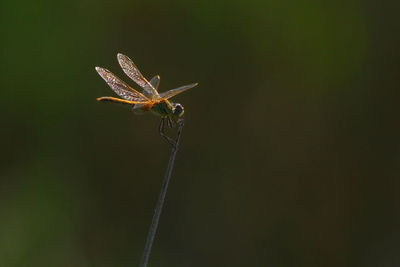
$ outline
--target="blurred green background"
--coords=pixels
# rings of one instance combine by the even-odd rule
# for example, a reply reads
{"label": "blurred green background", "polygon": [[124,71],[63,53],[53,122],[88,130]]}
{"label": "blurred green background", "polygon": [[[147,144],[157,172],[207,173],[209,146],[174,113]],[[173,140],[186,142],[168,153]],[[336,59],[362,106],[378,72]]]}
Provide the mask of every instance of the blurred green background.
{"label": "blurred green background", "polygon": [[399,266],[400,216],[399,73],[400,60],[398,2],[301,0],[297,1],[107,1],[7,1],[1,3],[1,73],[0,248],[0,267],[29,266],[85,267],[138,266],[170,148],[158,134],[158,118],[150,115],[136,116],[126,107],[94,101],[97,96],[115,96],[93,68],[98,65],[109,69],[131,84],[118,65],[116,55],[119,51],[132,58],[146,77],[161,74],[160,91],[199,81],[199,86],[173,99],[185,106],[186,126],[150,261],[150,266]]}

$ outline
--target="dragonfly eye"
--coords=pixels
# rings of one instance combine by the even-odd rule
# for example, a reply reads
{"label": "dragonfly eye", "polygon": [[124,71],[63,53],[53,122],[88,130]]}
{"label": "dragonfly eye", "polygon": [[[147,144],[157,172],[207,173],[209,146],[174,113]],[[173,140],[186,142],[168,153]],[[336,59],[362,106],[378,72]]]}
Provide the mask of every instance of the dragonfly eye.
{"label": "dragonfly eye", "polygon": [[174,110],[173,114],[176,116],[181,117],[184,113],[184,109],[182,105],[180,104],[174,104]]}

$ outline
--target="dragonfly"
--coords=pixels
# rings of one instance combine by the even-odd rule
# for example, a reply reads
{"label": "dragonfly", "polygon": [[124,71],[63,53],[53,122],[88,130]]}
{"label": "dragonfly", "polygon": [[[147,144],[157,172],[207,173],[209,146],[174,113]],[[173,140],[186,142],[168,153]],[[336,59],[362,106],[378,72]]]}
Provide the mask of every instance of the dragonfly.
{"label": "dragonfly", "polygon": [[184,108],[181,104],[172,102],[169,99],[198,85],[198,83],[194,83],[186,85],[161,93],[158,92],[158,88],[160,83],[160,76],[156,75],[149,81],[142,75],[138,68],[128,56],[118,53],[117,58],[120,65],[125,74],[144,90],[140,92],[134,89],[107,69],[100,67],[95,67],[96,70],[109,86],[120,98],[106,96],[97,98],[96,101],[102,101],[111,102],[128,105],[137,113],[149,112],[161,117],[159,128],[159,133],[170,143],[174,146],[174,140],[165,134],[165,123],[171,128],[183,122]]}

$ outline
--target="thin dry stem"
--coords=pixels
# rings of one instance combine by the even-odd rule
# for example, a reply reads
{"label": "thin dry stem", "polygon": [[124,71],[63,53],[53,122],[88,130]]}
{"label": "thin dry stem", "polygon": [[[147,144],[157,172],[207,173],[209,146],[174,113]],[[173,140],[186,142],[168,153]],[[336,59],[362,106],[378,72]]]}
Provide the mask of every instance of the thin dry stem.
{"label": "thin dry stem", "polygon": [[175,142],[172,146],[170,157],[167,168],[165,172],[160,193],[158,199],[150,227],[147,237],[145,246],[142,258],[140,263],[140,267],[146,267],[148,263],[151,250],[157,230],[163,206],[171,175],[174,164],[177,151],[179,147],[180,139],[184,124],[182,120],[178,125],[177,137]]}

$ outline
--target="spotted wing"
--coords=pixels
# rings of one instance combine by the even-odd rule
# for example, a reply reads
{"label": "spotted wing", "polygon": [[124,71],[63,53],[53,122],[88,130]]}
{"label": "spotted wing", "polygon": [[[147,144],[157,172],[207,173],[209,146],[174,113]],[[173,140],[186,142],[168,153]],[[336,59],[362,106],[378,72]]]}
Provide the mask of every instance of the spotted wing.
{"label": "spotted wing", "polygon": [[106,69],[100,67],[96,67],[96,70],[102,78],[106,81],[109,86],[116,94],[125,99],[129,101],[145,102],[150,100],[147,97],[132,88],[120,79],[115,75]]}
{"label": "spotted wing", "polygon": [[158,99],[159,95],[157,91],[143,76],[140,72],[137,67],[130,58],[124,55],[119,53],[117,56],[119,64],[127,76],[129,77],[145,90],[151,97],[151,99]]}
{"label": "spotted wing", "polygon": [[198,85],[198,83],[193,83],[193,84],[182,86],[175,89],[172,89],[168,91],[161,93],[160,96],[161,98],[168,99],[174,96],[192,88]]}

